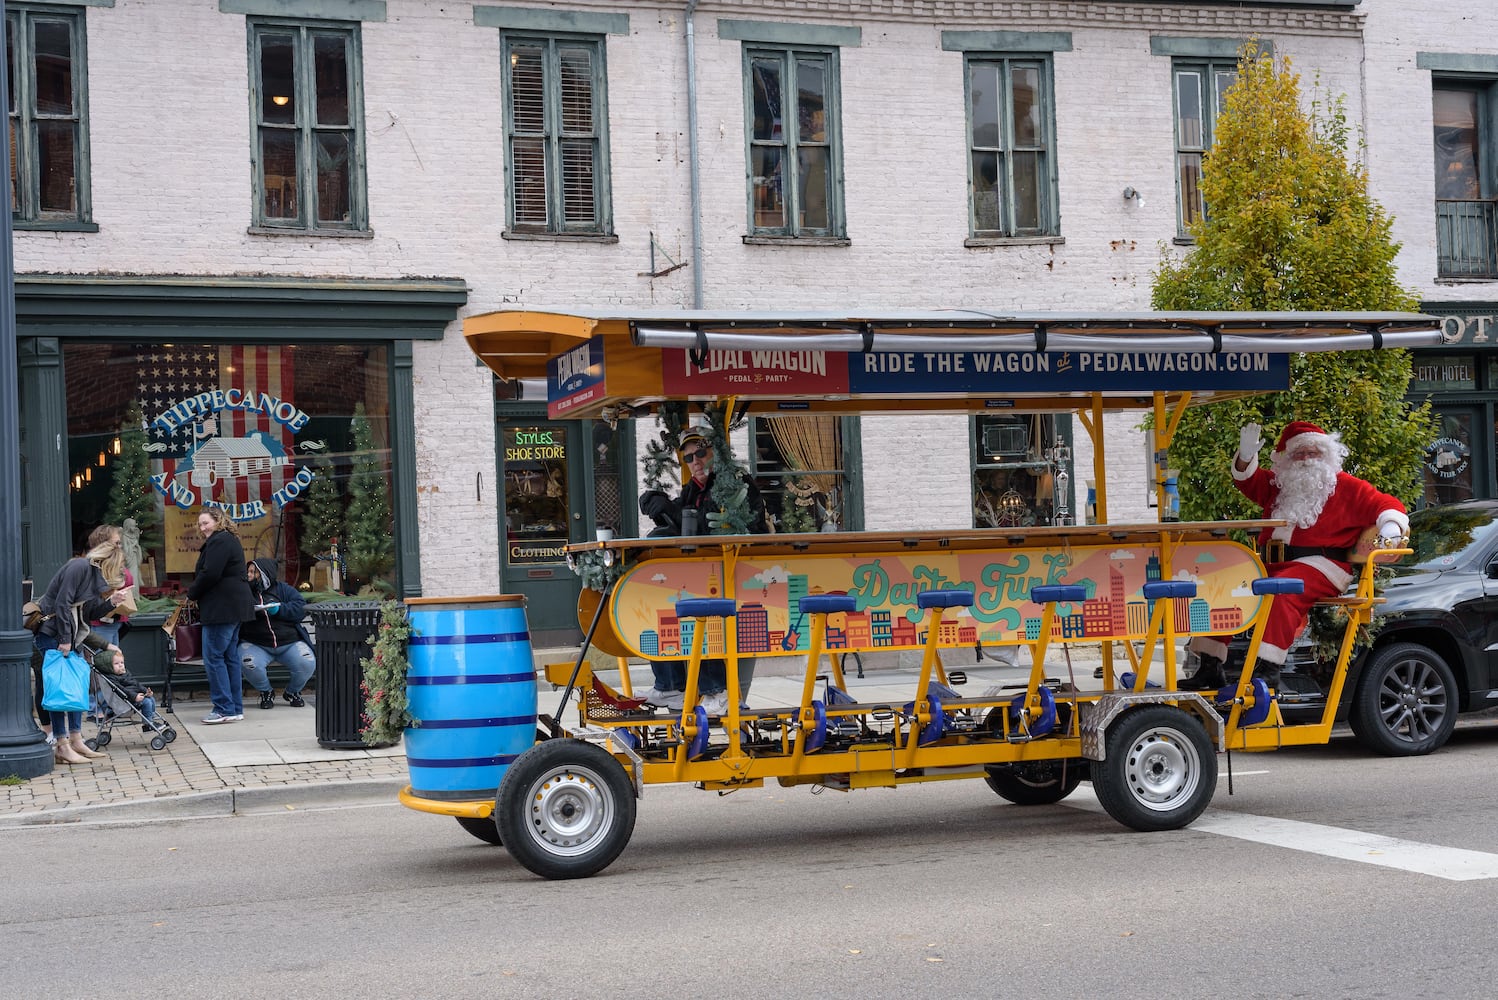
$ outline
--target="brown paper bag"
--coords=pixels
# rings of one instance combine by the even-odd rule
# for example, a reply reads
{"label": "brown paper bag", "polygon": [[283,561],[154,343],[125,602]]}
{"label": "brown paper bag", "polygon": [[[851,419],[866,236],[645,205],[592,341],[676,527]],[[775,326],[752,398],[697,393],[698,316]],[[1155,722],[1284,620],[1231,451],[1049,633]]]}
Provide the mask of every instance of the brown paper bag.
{"label": "brown paper bag", "polygon": [[124,588],[125,600],[111,609],[104,617],[113,618],[123,615],[128,615],[138,610],[134,594],[134,587]]}

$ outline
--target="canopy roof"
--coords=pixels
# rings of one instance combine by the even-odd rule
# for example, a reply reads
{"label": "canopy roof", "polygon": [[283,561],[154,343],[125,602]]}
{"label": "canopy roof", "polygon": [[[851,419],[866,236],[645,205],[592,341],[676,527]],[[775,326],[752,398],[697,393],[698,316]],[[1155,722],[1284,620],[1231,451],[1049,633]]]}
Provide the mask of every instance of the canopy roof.
{"label": "canopy roof", "polygon": [[606,409],[646,412],[663,400],[735,397],[757,412],[946,411],[1132,409],[1151,405],[1158,391],[1171,400],[1200,403],[1288,388],[1290,353],[1437,346],[1442,342],[1437,318],[1413,313],[1145,312],[1118,313],[1018,312],[972,308],[930,310],[842,311],[512,309],[482,314],[464,320],[464,335],[479,358],[504,379],[546,379],[545,395],[552,417],[596,415]]}

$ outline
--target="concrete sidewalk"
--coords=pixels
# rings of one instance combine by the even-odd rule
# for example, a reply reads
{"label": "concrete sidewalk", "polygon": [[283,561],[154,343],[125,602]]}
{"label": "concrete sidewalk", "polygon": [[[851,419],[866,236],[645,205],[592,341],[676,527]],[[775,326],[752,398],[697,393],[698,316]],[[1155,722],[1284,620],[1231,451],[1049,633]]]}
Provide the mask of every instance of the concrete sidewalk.
{"label": "concrete sidewalk", "polygon": [[[253,691],[249,691],[243,722],[210,726],[201,724],[210,707],[205,696],[191,701],[179,697],[165,719],[178,732],[178,739],[159,752],[149,749],[150,736],[138,725],[116,724],[104,759],[90,764],[57,764],[51,774],[13,785],[0,785],[0,828],[40,824],[212,816],[263,809],[380,802],[391,803],[408,780],[403,747],[346,750],[321,748],[316,739],[315,692],[309,692],[306,708],[292,708],[277,695],[276,708],[262,711]],[[865,678],[857,678],[852,659],[846,664],[848,686],[864,700],[909,700],[920,658],[904,655],[865,658]],[[804,657],[760,658],[749,701],[752,707],[799,704]],[[969,677],[965,690],[976,695],[991,685],[1018,683],[1028,674],[1027,660],[1014,667],[991,661],[975,664],[970,651],[952,651],[945,659],[948,670],[964,670]],[[1091,687],[1098,655],[1074,654],[1070,672],[1081,689]],[[577,649],[537,650],[536,665],[576,661]],[[555,713],[562,692],[541,680],[540,712]],[[1069,667],[1054,652],[1047,662],[1047,675],[1067,679]],[[637,664],[631,671],[636,691],[650,686],[649,667]],[[619,688],[617,671],[594,668],[605,682]],[[94,735],[95,727],[85,722],[85,737]]]}

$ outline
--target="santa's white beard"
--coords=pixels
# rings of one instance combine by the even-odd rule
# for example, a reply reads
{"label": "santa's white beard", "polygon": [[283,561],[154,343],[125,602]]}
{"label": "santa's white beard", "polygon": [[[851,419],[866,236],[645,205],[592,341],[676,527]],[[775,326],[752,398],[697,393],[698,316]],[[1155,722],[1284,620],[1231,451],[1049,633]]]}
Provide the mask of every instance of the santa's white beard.
{"label": "santa's white beard", "polygon": [[1272,462],[1272,474],[1279,493],[1270,516],[1282,519],[1299,528],[1308,528],[1318,520],[1335,488],[1337,475],[1340,470],[1336,461],[1325,458],[1313,461],[1296,461],[1286,456],[1275,456]]}

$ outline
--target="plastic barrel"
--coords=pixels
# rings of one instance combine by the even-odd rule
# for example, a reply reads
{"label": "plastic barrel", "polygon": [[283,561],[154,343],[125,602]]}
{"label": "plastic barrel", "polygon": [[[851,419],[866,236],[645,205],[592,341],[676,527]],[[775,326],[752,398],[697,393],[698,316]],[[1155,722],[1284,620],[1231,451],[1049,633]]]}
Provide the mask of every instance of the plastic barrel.
{"label": "plastic barrel", "polygon": [[501,595],[463,598],[416,598],[406,600],[410,625],[407,685],[410,712],[420,723],[404,732],[412,794],[426,799],[454,801],[492,798],[509,763],[536,742],[537,686],[523,595]]}

